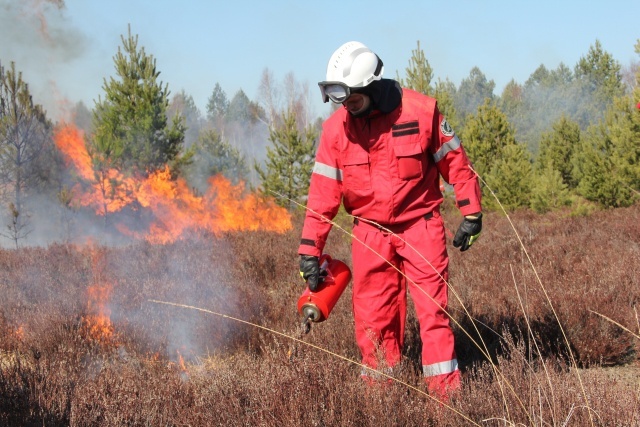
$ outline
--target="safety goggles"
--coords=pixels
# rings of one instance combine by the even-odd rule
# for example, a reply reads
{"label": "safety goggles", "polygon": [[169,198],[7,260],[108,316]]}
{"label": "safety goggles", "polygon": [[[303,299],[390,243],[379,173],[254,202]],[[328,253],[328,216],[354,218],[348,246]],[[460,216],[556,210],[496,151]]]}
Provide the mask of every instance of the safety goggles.
{"label": "safety goggles", "polygon": [[323,102],[327,102],[330,100],[335,103],[343,103],[352,94],[351,90],[348,86],[343,83],[339,82],[328,81],[318,82],[321,91]]}

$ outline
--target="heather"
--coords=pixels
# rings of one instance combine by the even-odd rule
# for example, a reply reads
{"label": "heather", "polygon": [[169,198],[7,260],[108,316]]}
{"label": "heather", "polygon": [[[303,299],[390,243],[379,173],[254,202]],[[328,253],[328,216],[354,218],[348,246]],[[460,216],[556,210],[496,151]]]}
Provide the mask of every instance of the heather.
{"label": "heather", "polygon": [[[442,403],[427,395],[419,373],[420,343],[416,321],[410,308],[403,364],[393,372],[394,381],[367,386],[360,379],[359,353],[353,337],[349,287],[328,319],[303,335],[295,303],[303,288],[297,269],[297,247],[302,219],[295,216],[289,232],[242,231],[215,234],[199,233],[163,245],[140,242],[117,246],[57,244],[0,251],[0,425],[95,426],[149,425],[238,426],[308,425],[395,426],[420,425],[640,426],[639,339],[640,259],[640,205],[630,207],[596,212],[588,216],[571,216],[560,211],[543,215],[522,211],[509,215],[487,212],[481,239],[465,254],[451,249],[450,306],[463,378],[463,391]],[[349,235],[335,227],[325,251],[350,265]],[[447,203],[443,209],[448,231],[455,231],[460,215]],[[337,222],[348,231],[349,219],[341,216]]]}

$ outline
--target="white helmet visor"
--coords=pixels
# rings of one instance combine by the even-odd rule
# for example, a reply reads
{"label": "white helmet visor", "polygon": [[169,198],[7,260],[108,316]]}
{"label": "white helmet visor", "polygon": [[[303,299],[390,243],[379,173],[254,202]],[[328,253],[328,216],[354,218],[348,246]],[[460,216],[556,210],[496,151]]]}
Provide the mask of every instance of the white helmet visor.
{"label": "white helmet visor", "polygon": [[323,81],[318,83],[320,88],[323,100],[325,103],[330,100],[335,103],[343,103],[350,96],[351,92],[350,88],[346,85],[344,83],[338,82]]}

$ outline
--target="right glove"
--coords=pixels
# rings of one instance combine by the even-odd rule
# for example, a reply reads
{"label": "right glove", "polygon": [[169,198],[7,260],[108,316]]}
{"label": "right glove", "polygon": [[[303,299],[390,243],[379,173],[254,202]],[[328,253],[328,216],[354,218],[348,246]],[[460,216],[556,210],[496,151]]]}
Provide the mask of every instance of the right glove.
{"label": "right glove", "polygon": [[318,285],[324,281],[324,276],[328,275],[326,271],[321,271],[319,265],[319,258],[315,256],[305,255],[301,255],[300,260],[300,274],[302,278],[306,281],[309,287],[310,291],[316,291]]}

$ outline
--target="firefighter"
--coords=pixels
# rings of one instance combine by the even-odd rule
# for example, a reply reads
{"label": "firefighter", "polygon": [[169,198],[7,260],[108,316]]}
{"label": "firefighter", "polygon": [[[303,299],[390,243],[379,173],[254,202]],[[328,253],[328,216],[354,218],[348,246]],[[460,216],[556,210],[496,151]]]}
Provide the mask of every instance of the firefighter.
{"label": "firefighter", "polygon": [[[454,339],[447,313],[448,256],[446,247],[444,223],[439,211],[443,198],[440,188],[440,176],[454,188],[457,207],[464,217],[454,238],[453,245],[465,252],[479,236],[482,225],[481,199],[478,181],[459,139],[438,109],[436,100],[399,85],[395,80],[382,78],[384,69],[382,60],[362,43],[353,41],[344,44],[335,51],[328,62],[325,81],[318,82],[323,100],[343,105],[324,122],[309,188],[306,214],[299,249],[301,275],[312,291],[323,281],[318,262],[331,228],[331,222],[342,203],[346,211],[354,217],[352,248],[353,285],[352,293],[356,340],[361,352],[363,365],[379,370],[389,371],[400,362],[403,343],[408,289],[414,304],[420,327],[423,373],[429,391],[444,396],[451,390],[460,388],[460,374],[454,348]],[[371,381],[375,375],[373,371],[363,368],[362,376]]]}

